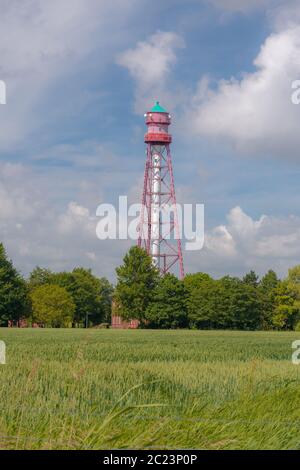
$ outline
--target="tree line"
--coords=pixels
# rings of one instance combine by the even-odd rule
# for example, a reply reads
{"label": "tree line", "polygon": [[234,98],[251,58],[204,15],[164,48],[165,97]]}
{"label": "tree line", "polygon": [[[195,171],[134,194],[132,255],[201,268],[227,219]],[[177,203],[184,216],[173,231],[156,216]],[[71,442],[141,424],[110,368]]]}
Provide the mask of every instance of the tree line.
{"label": "tree line", "polygon": [[117,270],[117,283],[114,295],[116,306],[116,312],[126,319],[138,319],[143,328],[162,328],[223,329],[252,330],[291,330],[300,329],[300,265],[291,268],[286,279],[280,280],[274,271],[270,270],[260,279],[253,270],[242,278],[226,276],[216,280],[206,273],[187,274],[182,281],[170,273],[161,277],[146,252],[137,247],[132,247],[125,256],[123,264]]}
{"label": "tree line", "polygon": [[95,325],[110,322],[113,287],[106,278],[98,278],[92,274],[91,269],[77,268],[70,272],[61,272],[57,273],[38,267],[33,270],[27,281],[19,274],[6,254],[3,244],[0,244],[0,326],[29,325],[47,327],[65,327]]}
{"label": "tree line", "polygon": [[27,326],[61,327],[92,326],[111,323],[112,298],[114,302],[114,314],[128,320],[138,319],[141,328],[154,328],[171,329],[180,328],[203,329],[272,330],[300,330],[300,265],[291,268],[286,279],[279,279],[275,272],[270,270],[260,279],[252,270],[242,278],[225,276],[220,279],[214,279],[206,273],[187,274],[182,281],[170,273],[161,277],[146,252],[138,247],[132,247],[125,256],[122,265],[116,269],[117,281],[115,289],[105,277],[98,278],[88,269],[78,267],[70,272],[55,272],[39,267],[35,268],[26,280],[17,271],[7,256],[4,247],[0,243],[0,326],[16,325],[23,321]]}

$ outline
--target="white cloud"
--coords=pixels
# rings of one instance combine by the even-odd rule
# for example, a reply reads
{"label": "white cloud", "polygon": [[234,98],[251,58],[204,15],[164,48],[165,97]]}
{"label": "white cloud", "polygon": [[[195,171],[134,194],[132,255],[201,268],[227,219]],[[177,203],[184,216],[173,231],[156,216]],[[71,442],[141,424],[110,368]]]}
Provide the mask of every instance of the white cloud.
{"label": "white cloud", "polygon": [[270,22],[275,31],[280,31],[288,29],[300,23],[300,15],[299,0],[278,0],[275,4],[273,8],[271,8],[267,11]]}
{"label": "white cloud", "polygon": [[139,114],[149,108],[154,99],[159,99],[164,102],[164,106],[171,106],[173,99],[166,87],[167,81],[170,77],[170,72],[172,67],[176,62],[176,49],[184,47],[184,43],[182,38],[174,32],[165,32],[159,31],[149,37],[147,41],[138,42],[135,48],[126,50],[116,58],[118,64],[127,68],[136,83],[135,102],[135,109]]}
{"label": "white cloud", "polygon": [[[135,5],[137,0],[116,0],[112,3],[104,0],[56,0],[47,1],[41,0],[1,0],[0,57],[0,78],[6,82],[7,88],[7,105],[0,107],[0,127],[1,133],[0,150],[14,149],[41,126],[50,117],[44,103],[43,110],[39,110],[39,103],[47,94],[51,86],[56,83],[63,77],[69,76],[72,81],[72,71],[75,65],[78,71],[78,64],[93,51],[98,49],[101,56],[101,63],[105,62],[110,47],[120,35],[120,25],[125,21]],[[51,102],[55,104],[56,97],[52,96]]]}
{"label": "white cloud", "polygon": [[281,217],[275,217],[263,215],[256,221],[248,215],[239,207],[234,207],[227,216],[227,223],[216,227],[206,232],[204,249],[196,256],[193,252],[193,260],[190,254],[186,252],[186,260],[195,271],[203,270],[221,276],[230,273],[240,275],[252,269],[256,270],[261,274],[272,268],[282,276],[286,275],[288,268],[300,262],[300,218],[295,216]]}
{"label": "white cloud", "polygon": [[18,269],[27,275],[37,264],[55,270],[72,269],[77,266],[91,267],[98,275],[106,275],[113,279],[114,269],[121,261],[123,255],[129,246],[129,242],[111,241],[99,241],[96,236],[96,227],[99,220],[96,216],[97,194],[95,190],[93,201],[95,205],[92,209],[76,201],[65,204],[60,201],[58,205],[54,203],[55,194],[52,189],[56,187],[56,175],[48,174],[47,178],[41,178],[39,174],[19,164],[0,164],[0,241],[3,242]]}
{"label": "white cloud", "polygon": [[[3,163],[0,167],[1,176],[0,181],[0,217],[2,230],[10,222],[21,222],[24,220],[30,220],[40,207],[39,194],[35,186],[30,184],[29,178],[30,172],[21,165],[17,164]],[[29,200],[28,196],[30,193],[31,199]]]}
{"label": "white cloud", "polygon": [[95,236],[96,217],[91,215],[89,209],[73,201],[69,203],[66,213],[59,215],[57,223],[57,231],[63,235],[69,235],[73,234],[75,235],[80,231],[88,236]]}
{"label": "white cloud", "polygon": [[[96,236],[96,228],[99,220],[96,216],[96,206],[91,208],[78,201],[55,205],[49,195],[54,186],[55,176],[48,176],[47,181],[41,180],[38,174],[21,165],[4,164],[0,166],[0,193],[1,197],[0,212],[0,239],[8,249],[8,253],[18,268],[28,274],[37,264],[56,270],[70,269],[80,265],[92,268],[96,273],[113,278],[115,267],[120,263],[125,252],[134,242],[114,240],[99,241]],[[295,216],[277,217],[263,215],[256,220],[249,216],[239,207],[235,207],[228,213],[226,223],[207,231],[205,238],[205,247],[201,252],[184,252],[185,263],[187,271],[205,271],[216,275],[241,274],[253,268],[261,274],[271,268],[284,275],[289,267],[300,261],[300,218]]]}
{"label": "white cloud", "polygon": [[300,25],[290,23],[287,27],[285,21],[285,28],[272,34],[267,38],[254,62],[256,72],[244,74],[242,79],[220,80],[216,89],[211,88],[207,78],[202,79],[192,100],[192,116],[189,108],[189,122],[193,123],[192,130],[197,134],[228,141],[240,152],[259,154],[279,155],[285,158],[299,157],[300,134],[299,132],[300,106],[293,105],[291,100],[292,92],[292,82],[300,77]]}

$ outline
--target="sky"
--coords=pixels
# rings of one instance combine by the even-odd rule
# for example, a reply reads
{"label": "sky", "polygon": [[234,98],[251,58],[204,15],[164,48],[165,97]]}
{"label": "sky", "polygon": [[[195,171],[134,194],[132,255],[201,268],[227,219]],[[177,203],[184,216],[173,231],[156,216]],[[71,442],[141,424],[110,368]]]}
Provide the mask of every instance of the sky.
{"label": "sky", "polygon": [[115,267],[120,264],[126,251],[134,241],[100,240],[96,238],[96,209],[100,203],[117,203],[119,195],[128,195],[131,202],[139,202],[141,198],[145,153],[143,138],[145,132],[144,115],[157,99],[172,115],[172,151],[177,198],[182,203],[203,203],[205,207],[205,246],[200,252],[184,252],[185,272],[205,271],[216,277],[228,274],[241,276],[253,268],[260,275],[272,268],[283,278],[291,266],[300,263],[300,202],[299,191],[300,169],[300,107],[291,102],[292,82],[300,79],[300,4],[293,0],[128,0],[0,0],[0,80],[6,81],[7,103],[0,106],[0,237],[16,267],[26,276],[37,265],[55,270],[68,270],[78,266],[90,268],[98,275],[114,280]]}

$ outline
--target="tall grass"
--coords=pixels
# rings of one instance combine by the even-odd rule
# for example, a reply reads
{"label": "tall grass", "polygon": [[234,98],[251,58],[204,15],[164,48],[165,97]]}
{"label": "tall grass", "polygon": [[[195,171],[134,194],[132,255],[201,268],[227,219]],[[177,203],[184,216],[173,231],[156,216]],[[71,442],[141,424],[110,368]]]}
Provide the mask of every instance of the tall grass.
{"label": "tall grass", "polygon": [[7,344],[7,364],[0,367],[0,447],[4,449],[84,449],[117,448],[185,448],[223,449],[300,449],[300,367],[291,364],[291,344],[300,334],[294,333],[169,331],[57,330],[2,330],[0,336]]}

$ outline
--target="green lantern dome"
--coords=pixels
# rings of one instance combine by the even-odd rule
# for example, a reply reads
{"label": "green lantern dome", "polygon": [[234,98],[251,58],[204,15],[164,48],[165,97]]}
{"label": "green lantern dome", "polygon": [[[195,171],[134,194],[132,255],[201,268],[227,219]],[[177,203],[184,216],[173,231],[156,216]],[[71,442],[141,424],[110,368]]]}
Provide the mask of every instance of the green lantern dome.
{"label": "green lantern dome", "polygon": [[152,109],[151,108],[151,112],[167,113],[167,111],[160,105],[159,101],[156,101],[156,102]]}

